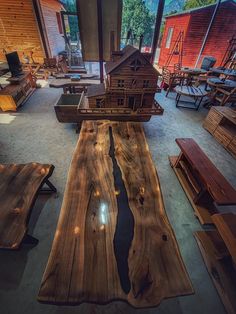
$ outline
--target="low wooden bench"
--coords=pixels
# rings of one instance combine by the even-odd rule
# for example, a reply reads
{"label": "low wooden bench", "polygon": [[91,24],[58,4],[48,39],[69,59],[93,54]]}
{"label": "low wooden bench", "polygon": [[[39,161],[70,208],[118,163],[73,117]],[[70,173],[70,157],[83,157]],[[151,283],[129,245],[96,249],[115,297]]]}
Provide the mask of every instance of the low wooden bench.
{"label": "low wooden bench", "polygon": [[[35,244],[39,241],[28,235],[27,234],[27,227],[31,212],[37,196],[39,192],[56,192],[56,189],[49,180],[49,178],[52,174],[54,169],[54,165],[34,163],[30,163],[26,164],[10,164],[4,165],[0,164],[0,249],[17,249],[23,241],[29,242]],[[42,188],[45,183],[49,188]]]}
{"label": "low wooden bench", "polygon": [[195,237],[210,275],[215,285],[228,313],[236,313],[236,270],[235,266],[236,260],[236,215],[232,213],[227,213],[225,214],[216,214],[212,216],[212,219],[217,229],[217,230],[195,232]]}
{"label": "low wooden bench", "polygon": [[196,216],[197,216],[202,224],[209,224],[213,223],[211,216],[218,212],[216,205],[222,206],[223,205],[236,205],[236,191],[209,159],[194,140],[190,138],[176,139],[176,141],[181,150],[179,156],[173,156],[169,157],[170,163],[174,170],[195,211]]}

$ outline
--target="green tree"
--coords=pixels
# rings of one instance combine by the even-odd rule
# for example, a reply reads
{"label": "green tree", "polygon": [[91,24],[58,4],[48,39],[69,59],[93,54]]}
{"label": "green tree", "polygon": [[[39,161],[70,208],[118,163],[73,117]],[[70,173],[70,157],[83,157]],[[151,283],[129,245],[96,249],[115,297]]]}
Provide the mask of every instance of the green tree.
{"label": "green tree", "polygon": [[150,46],[152,42],[153,33],[154,31],[155,15],[151,13],[149,9],[145,5],[144,1],[140,0],[124,0],[123,3],[122,26],[122,38],[126,38],[129,30],[131,30],[133,35],[135,36],[134,44],[138,44],[140,36],[144,35],[143,44]]}
{"label": "green tree", "polygon": [[[70,37],[72,41],[77,41],[78,27],[78,21],[77,16],[69,15],[68,18],[68,20],[70,28]],[[76,2],[71,0],[67,0],[65,1],[64,2],[64,6],[66,10],[66,11],[71,12],[75,12],[77,11],[76,6]]]}
{"label": "green tree", "polygon": [[216,2],[216,0],[187,0],[184,5],[183,9],[185,10],[189,10],[190,9],[199,7],[204,6],[211,4],[217,3]]}

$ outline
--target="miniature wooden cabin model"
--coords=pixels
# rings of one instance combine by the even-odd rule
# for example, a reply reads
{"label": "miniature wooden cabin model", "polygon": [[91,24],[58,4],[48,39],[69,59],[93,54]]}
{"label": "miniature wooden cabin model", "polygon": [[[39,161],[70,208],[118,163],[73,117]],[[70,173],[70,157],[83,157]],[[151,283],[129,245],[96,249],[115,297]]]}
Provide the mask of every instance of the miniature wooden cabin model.
{"label": "miniature wooden cabin model", "polygon": [[[112,61],[110,61],[105,64],[105,68],[107,76],[104,83],[99,85],[89,86],[87,96],[89,100],[89,108],[128,108],[134,111],[140,108],[156,108],[157,104],[154,98],[155,97],[155,93],[159,91],[157,84],[159,73],[152,65],[146,57],[137,49],[131,46],[126,46],[123,50],[112,54]],[[160,114],[160,109],[156,111]]]}

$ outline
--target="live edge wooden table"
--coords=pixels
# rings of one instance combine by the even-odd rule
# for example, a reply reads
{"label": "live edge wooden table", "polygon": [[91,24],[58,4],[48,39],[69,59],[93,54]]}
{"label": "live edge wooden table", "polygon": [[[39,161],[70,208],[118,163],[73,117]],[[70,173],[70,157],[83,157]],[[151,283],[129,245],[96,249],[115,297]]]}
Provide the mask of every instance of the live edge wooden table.
{"label": "live edge wooden table", "polygon": [[[37,244],[38,240],[27,234],[27,227],[32,209],[37,196],[41,192],[56,192],[56,189],[49,180],[49,177],[53,174],[54,166],[49,164],[29,163],[27,164],[5,164],[7,165],[0,164],[0,249],[9,249],[14,250],[19,248],[22,242],[26,242],[32,244]],[[49,188],[42,188],[45,183]]]}
{"label": "live edge wooden table", "polygon": [[72,305],[88,302],[103,304],[116,300],[123,300],[137,308],[156,306],[165,298],[194,293],[180,254],[174,234],[165,212],[160,186],[155,167],[152,161],[149,150],[141,124],[137,122],[115,122],[103,121],[83,121],[78,143],[74,153],[69,172],[61,211],[50,255],[42,281],[38,298],[40,302],[63,305]]}
{"label": "live edge wooden table", "polygon": [[219,206],[236,205],[236,191],[209,159],[193,139],[190,138],[176,139],[176,141],[181,150],[179,156],[169,156],[170,163],[182,186],[190,202],[194,209],[195,213],[202,225],[215,223],[212,220],[212,215],[218,213],[217,205]]}

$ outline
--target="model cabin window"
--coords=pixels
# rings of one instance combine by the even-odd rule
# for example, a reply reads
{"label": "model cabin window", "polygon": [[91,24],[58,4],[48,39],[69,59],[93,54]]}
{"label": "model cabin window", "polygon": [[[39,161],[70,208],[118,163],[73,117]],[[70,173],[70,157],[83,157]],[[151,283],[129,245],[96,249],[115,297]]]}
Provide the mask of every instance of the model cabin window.
{"label": "model cabin window", "polygon": [[138,71],[141,66],[141,61],[137,59],[136,59],[132,61],[130,66],[133,71]]}
{"label": "model cabin window", "polygon": [[173,31],[173,27],[170,27],[168,30],[168,32],[166,42],[166,46],[164,47],[169,48],[170,48],[171,41],[172,39]]}
{"label": "model cabin window", "polygon": [[118,80],[118,87],[124,87],[124,80]]}
{"label": "model cabin window", "polygon": [[144,80],[143,83],[143,88],[147,88],[149,85],[149,80]]}
{"label": "model cabin window", "polygon": [[118,98],[117,101],[117,105],[120,106],[124,106],[124,99],[122,98]]}
{"label": "model cabin window", "polygon": [[102,99],[101,98],[97,98],[96,101],[96,106],[97,108],[101,108],[102,106]]}
{"label": "model cabin window", "polygon": [[137,81],[136,79],[132,79],[132,87],[136,87]]}

